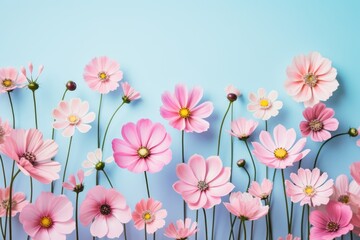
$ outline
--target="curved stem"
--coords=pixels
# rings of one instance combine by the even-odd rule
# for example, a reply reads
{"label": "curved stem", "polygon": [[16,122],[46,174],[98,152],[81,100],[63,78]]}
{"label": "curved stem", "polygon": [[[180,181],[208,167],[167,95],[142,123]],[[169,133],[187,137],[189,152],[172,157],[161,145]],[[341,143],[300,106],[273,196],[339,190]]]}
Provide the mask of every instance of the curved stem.
{"label": "curved stem", "polygon": [[303,234],[304,222],[305,208],[305,204],[302,208],[301,223],[301,239],[304,239]]}
{"label": "curved stem", "polygon": [[229,111],[232,104],[232,102],[229,102],[229,104],[225,113],[222,119],[222,120],[219,131],[218,138],[217,152],[217,156],[219,156],[220,150],[220,146],[221,138],[222,130],[224,123],[224,122]]}
{"label": "curved stem", "polygon": [[12,178],[10,182],[10,187],[9,191],[10,189],[9,198],[9,213],[8,211],[9,219],[9,232],[10,240],[12,240],[12,216],[11,218],[12,214],[12,195],[13,187],[13,183],[15,179],[20,172],[20,170],[18,170],[14,176]]}
{"label": "curved stem", "polygon": [[[68,150],[67,155],[65,166],[63,175],[62,179],[62,183],[64,182],[66,174],[67,167],[70,154],[71,147],[72,143],[73,136],[71,136],[69,142]],[[61,189],[61,194],[63,194],[63,186]]]}
{"label": "curved stem", "polygon": [[12,128],[15,129],[15,117],[14,108],[12,100],[10,93],[11,92],[7,92],[8,94],[8,96],[11,108],[12,114]]}
{"label": "curved stem", "polygon": [[243,219],[242,222],[244,230],[244,240],[248,239],[247,238],[247,237],[246,234],[247,236],[246,231],[246,227],[245,222]]}
{"label": "curved stem", "polygon": [[[276,180],[275,176],[276,178],[277,169],[274,169],[272,180],[274,186],[275,182],[275,178]],[[269,200],[269,206],[271,204],[271,200],[273,191],[270,193]]]}
{"label": "curved stem", "polygon": [[3,174],[3,178],[5,189],[7,186],[7,185],[5,173],[5,169],[2,157],[0,154],[0,161],[2,169]]}
{"label": "curved stem", "polygon": [[204,208],[203,207],[203,211],[205,226],[205,232],[206,240],[208,240],[208,236],[207,221],[206,212]]}
{"label": "curved stem", "polygon": [[102,171],[107,179],[111,187],[112,189],[113,187],[113,186],[107,174],[104,169]]}
{"label": "curved stem", "polygon": [[216,213],[215,215],[216,207],[216,206],[213,207],[212,222],[212,229],[211,233],[212,231],[211,239],[214,240],[214,237],[215,233],[214,235],[215,221],[215,217]]}
{"label": "curved stem", "polygon": [[148,181],[147,174],[145,170],[144,173],[146,183],[147,195],[149,199],[150,197],[150,193]]}
{"label": "curved stem", "polygon": [[123,230],[124,234],[124,239],[127,240],[126,226],[125,222],[124,224],[123,222],[123,226],[124,232]]}
{"label": "curved stem", "polygon": [[236,219],[236,215],[232,221],[232,216],[230,212],[230,220],[231,228],[229,236],[229,240],[230,240],[232,235],[232,239],[235,239],[233,229],[235,223],[237,218]]}
{"label": "curved stem", "polygon": [[[7,235],[7,231],[8,215],[8,209],[7,209],[5,217],[5,238]],[[11,178],[9,179],[13,179],[14,175],[15,167],[15,161],[13,161],[11,174]]]}
{"label": "curved stem", "polygon": [[98,116],[97,132],[97,145],[99,149],[100,147],[100,115],[102,102],[103,94],[101,94],[100,97],[100,99],[98,111],[98,115],[97,118]]}
{"label": "curved stem", "polygon": [[271,240],[273,239],[272,234],[272,230],[271,215],[271,210],[270,203],[268,199],[266,199],[265,202],[265,204],[269,206],[268,215],[267,213],[268,220],[269,226],[268,224],[269,230],[269,239]]}
{"label": "curved stem", "polygon": [[79,240],[78,224],[78,203],[79,193],[76,193],[76,206],[75,213],[76,229],[76,240]]}
{"label": "curved stem", "polygon": [[244,167],[243,168],[245,171],[248,177],[248,184],[246,190],[247,191],[249,189],[250,185],[251,178],[249,173],[247,169]]}
{"label": "curved stem", "polygon": [[254,181],[256,181],[256,167],[254,159],[251,153],[251,151],[248,145],[247,139],[246,141],[245,139],[245,143],[248,151],[251,158],[254,170]]}
{"label": "curved stem", "polygon": [[287,200],[286,193],[285,180],[284,173],[284,169],[281,169],[282,175],[282,180],[283,186],[284,196],[286,211],[287,222],[288,228],[288,234],[292,233],[291,232],[291,229],[289,215],[288,201]]}

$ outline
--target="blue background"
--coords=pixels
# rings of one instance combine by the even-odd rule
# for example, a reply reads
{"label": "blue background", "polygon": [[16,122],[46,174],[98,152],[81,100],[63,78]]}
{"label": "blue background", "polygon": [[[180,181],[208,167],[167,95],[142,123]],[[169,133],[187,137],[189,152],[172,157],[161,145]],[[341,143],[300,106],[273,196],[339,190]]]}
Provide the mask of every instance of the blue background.
{"label": "blue background", "polygon": [[[182,217],[182,201],[180,196],[173,191],[171,186],[177,179],[175,172],[176,165],[181,161],[181,133],[170,126],[160,115],[161,95],[166,90],[173,91],[176,83],[184,83],[191,87],[198,85],[204,88],[204,99],[214,102],[215,111],[209,119],[211,126],[208,132],[201,134],[185,134],[186,159],[196,152],[206,157],[216,154],[217,138],[220,122],[228,104],[224,90],[227,85],[232,84],[241,90],[243,95],[234,105],[235,118],[242,116],[251,118],[253,114],[246,112],[247,95],[261,87],[279,92],[279,99],[285,103],[279,115],[269,120],[269,129],[280,123],[299,132],[298,126],[302,118],[303,105],[295,102],[286,94],[283,86],[286,78],[286,68],[296,55],[317,51],[330,60],[338,71],[339,88],[326,104],[333,108],[340,123],[338,133],[360,125],[359,96],[359,75],[360,35],[358,26],[360,5],[359,1],[265,1],[176,1],[172,0],[134,1],[59,1],[4,1],[0,2],[1,18],[0,67],[14,66],[19,69],[32,60],[36,72],[38,64],[45,64],[45,69],[39,80],[40,87],[37,93],[40,129],[47,139],[51,137],[52,109],[57,106],[68,80],[77,81],[78,89],[74,92],[68,92],[67,99],[77,97],[89,101],[91,110],[97,113],[99,94],[89,89],[82,77],[84,67],[93,57],[105,55],[118,61],[124,74],[124,79],[141,92],[142,99],[122,108],[111,126],[105,149],[105,157],[112,155],[111,140],[116,137],[120,138],[121,125],[130,121],[135,122],[141,118],[149,118],[154,121],[163,123],[172,137],[173,161],[158,174],[149,174],[150,189],[153,197],[161,201],[168,214],[166,225]],[[320,157],[319,167],[333,178],[343,173],[349,175],[349,163],[359,160],[360,149],[355,146],[355,139],[343,137],[328,143]],[[143,174],[134,174],[114,165],[108,165],[107,171],[115,186],[126,198],[132,210],[139,199],[147,197]],[[68,172],[73,173],[79,169],[88,152],[96,149],[96,122],[88,134],[75,133]],[[31,91],[25,89],[13,91],[17,126],[26,129],[34,127],[33,109]],[[273,215],[274,237],[286,236],[284,201],[279,174],[275,186],[275,201]],[[121,102],[122,91],[118,89],[104,97],[102,116],[102,133],[111,114]],[[222,204],[217,218],[216,237],[221,240],[228,233],[228,214]],[[223,131],[221,154],[225,166],[229,166],[229,117]],[[244,191],[247,179],[243,171],[235,166],[233,179],[237,190]],[[11,120],[11,112],[6,94],[0,94],[0,118]],[[60,146],[57,160],[65,162],[68,139],[64,139],[58,131],[56,139]],[[243,143],[235,140],[235,160],[242,158],[250,160]],[[305,159],[303,166],[310,167],[319,145],[309,140],[307,146],[313,150]],[[28,179],[22,176],[15,180],[15,191],[28,191]],[[128,226],[128,239],[143,239],[143,231],[137,231],[130,222]],[[255,239],[264,239],[265,223],[263,219],[256,223]],[[295,203],[294,233],[299,236],[300,218],[299,205]],[[81,239],[90,239],[89,228],[81,225]],[[35,183],[35,196],[50,187]],[[94,174],[85,181],[87,190],[94,185]],[[264,177],[264,167],[258,163],[260,180]],[[201,214],[199,239],[204,239]],[[21,231],[14,231],[15,239],[23,239]],[[157,235],[158,239],[165,239],[162,228]],[[261,121],[255,136],[265,127]],[[64,191],[73,200],[75,196],[72,192]],[[9,170],[12,162],[7,159],[6,166]],[[285,175],[297,169],[288,168]],[[104,186],[108,186],[103,176],[101,182]],[[86,195],[82,194],[80,198],[80,203]],[[17,222],[15,226],[21,230],[21,226]],[[212,214],[208,211],[208,219]]]}

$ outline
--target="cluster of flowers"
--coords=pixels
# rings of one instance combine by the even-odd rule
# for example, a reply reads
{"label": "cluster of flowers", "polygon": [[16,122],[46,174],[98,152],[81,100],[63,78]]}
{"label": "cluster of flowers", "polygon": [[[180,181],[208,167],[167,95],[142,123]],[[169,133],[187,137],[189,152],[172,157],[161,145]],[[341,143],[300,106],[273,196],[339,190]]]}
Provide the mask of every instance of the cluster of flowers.
{"label": "cluster of flowers", "polygon": [[[72,140],[76,131],[87,133],[96,117],[95,112],[89,112],[89,103],[78,98],[64,100],[67,92],[76,90],[76,83],[71,81],[67,83],[62,99],[52,113],[54,119],[53,129],[61,130],[63,137],[69,138],[67,158],[63,168],[61,195],[54,195],[54,184],[60,177],[61,163],[55,160],[58,150],[53,130],[52,139],[44,140],[42,132],[38,130],[35,93],[39,87],[38,79],[44,68],[40,66],[37,76],[33,78],[33,65],[29,64],[30,76],[23,67],[20,72],[13,68],[0,68],[0,93],[7,93],[12,112],[12,125],[0,118],[0,153],[14,161],[10,177],[6,179],[6,171],[0,154],[4,188],[0,188],[0,218],[6,218],[0,224],[3,239],[12,239],[12,219],[18,213],[25,232],[33,239],[66,239],[66,235],[76,231],[76,239],[79,239],[78,220],[85,226],[90,225],[90,234],[95,237],[116,238],[123,234],[126,240],[126,224],[133,220],[136,229],[145,231],[145,240],[148,234],[154,234],[165,225],[166,212],[161,202],[151,197],[147,173],[157,173],[172,160],[171,137],[161,123],[155,123],[148,119],[141,119],[135,123],[129,122],[121,127],[121,138],[112,139],[113,156],[103,159],[103,153],[109,128],[115,116],[121,107],[140,98],[140,94],[126,82],[121,82],[123,92],[122,101],[109,120],[101,140],[100,135],[100,112],[103,95],[119,88],[123,74],[117,62],[106,57],[99,57],[94,59],[85,67],[84,78],[90,88],[100,93],[98,124],[97,149],[89,153],[82,166],[86,171],[80,170],[65,181]],[[165,237],[183,240],[198,234],[198,223],[187,217],[187,211],[202,209],[205,217],[205,237],[209,238],[210,232],[207,228],[206,209],[213,209],[213,216],[211,236],[214,240],[215,207],[223,202],[221,198],[230,194],[229,201],[222,204],[230,213],[229,239],[234,239],[237,234],[247,240],[246,222],[266,218],[266,239],[273,239],[271,220],[271,211],[274,201],[272,194],[276,172],[281,170],[286,208],[287,230],[286,239],[301,239],[293,236],[293,203],[289,212],[288,199],[303,206],[301,231],[302,239],[332,239],[348,234],[360,235],[360,162],[352,163],[350,172],[354,180],[350,182],[346,175],[339,175],[335,182],[316,167],[320,152],[324,145],[332,139],[345,135],[356,137],[360,129],[353,128],[332,136],[331,132],[336,131],[340,125],[333,110],[320,101],[326,101],[338,87],[337,72],[329,60],[314,52],[307,55],[297,56],[287,70],[286,91],[298,102],[303,102],[306,108],[303,112],[304,119],[299,126],[303,137],[297,140],[295,128],[287,129],[281,124],[275,125],[272,135],[267,128],[267,120],[278,115],[283,106],[276,91],[267,91],[261,88],[255,93],[250,93],[248,109],[258,119],[265,121],[266,129],[260,132],[259,141],[247,142],[258,126],[258,121],[240,118],[231,121],[231,136],[245,143],[252,163],[253,181],[250,176],[248,165],[245,160],[240,160],[235,164],[248,174],[248,186],[244,192],[232,192],[236,186],[232,183],[233,158],[229,167],[224,167],[220,154],[222,128],[229,111],[241,93],[234,86],[227,86],[226,92],[229,105],[220,127],[218,141],[217,155],[205,157],[195,153],[186,161],[184,155],[184,144],[182,144],[182,161],[176,168],[177,180],[172,187],[184,200],[183,217],[175,223],[170,223],[164,233]],[[186,132],[202,133],[209,129],[210,123],[206,120],[213,112],[213,104],[209,101],[200,103],[204,91],[196,86],[189,91],[185,85],[177,84],[174,92],[164,92],[161,97],[163,104],[160,108],[160,114],[174,128],[182,132],[182,143]],[[124,196],[113,187],[104,166],[114,161],[120,167],[135,173],[144,173],[148,198],[139,200],[132,213]],[[26,130],[15,128],[15,116],[10,93],[26,86],[32,91],[34,102],[35,128]],[[28,200],[22,192],[14,192],[13,183],[20,172],[30,177],[31,187],[33,178],[44,184],[51,184],[51,192],[43,192],[32,202],[32,189]],[[311,150],[305,148],[308,135],[314,142],[322,142],[312,169],[302,169],[301,162]],[[78,212],[78,197],[85,189],[84,181],[95,172],[96,186],[88,190],[85,199],[81,204]],[[255,158],[266,167],[266,178],[258,182]],[[297,173],[290,173],[290,179],[284,178],[284,169],[299,163]],[[67,196],[63,195],[64,188],[76,194],[75,210]],[[99,184],[100,173],[105,176],[111,188],[107,189]],[[308,233],[304,234],[305,205],[308,211]],[[272,181],[268,178],[269,168],[274,169]],[[233,231],[238,219],[239,232]]]}

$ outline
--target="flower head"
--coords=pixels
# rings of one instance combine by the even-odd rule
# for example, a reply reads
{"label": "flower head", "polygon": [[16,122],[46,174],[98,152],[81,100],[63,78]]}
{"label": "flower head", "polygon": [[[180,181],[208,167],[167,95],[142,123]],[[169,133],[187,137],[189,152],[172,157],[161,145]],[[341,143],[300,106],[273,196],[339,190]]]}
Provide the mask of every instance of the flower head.
{"label": "flower head", "polygon": [[26,78],[23,74],[19,74],[17,70],[12,67],[8,67],[10,68],[0,68],[0,93],[10,92],[11,91],[17,88],[23,88],[26,84]]}
{"label": "flower head", "polygon": [[191,219],[186,217],[185,222],[181,219],[176,221],[176,227],[172,222],[165,230],[165,231],[164,235],[169,238],[176,239],[186,239],[191,236],[195,234],[198,231],[197,226],[197,222],[193,222],[191,225]]}
{"label": "flower head", "polygon": [[105,163],[110,163],[114,161],[114,160],[113,156],[108,157],[107,159],[103,161],[102,158],[102,153],[101,149],[96,149],[95,152],[89,152],[87,155],[87,159],[82,163],[82,167],[85,168],[90,169],[85,172],[85,176],[88,176],[92,174],[95,170],[98,171],[103,170],[105,167]]}
{"label": "flower head", "polygon": [[69,137],[73,136],[75,132],[75,128],[79,130],[82,133],[86,133],[91,129],[91,125],[89,123],[93,122],[95,118],[95,112],[89,112],[89,103],[86,101],[82,101],[78,98],[74,98],[69,101],[61,101],[58,106],[58,107],[54,109],[52,114],[55,119],[53,126],[56,129],[63,129],[62,134],[65,137]]}
{"label": "flower head", "polygon": [[76,82],[70,80],[70,81],[67,82],[66,85],[65,84],[67,90],[72,91],[76,90],[77,86]]}
{"label": "flower head", "polygon": [[134,212],[132,214],[132,218],[134,222],[135,226],[136,229],[140,230],[144,229],[146,224],[146,230],[148,234],[152,234],[153,233],[164,226],[165,224],[165,220],[163,219],[167,216],[167,212],[165,209],[161,209],[162,207],[162,203],[151,198],[147,199],[143,199],[139,202],[136,204]]}
{"label": "flower head", "polygon": [[84,179],[84,174],[83,170],[79,170],[77,173],[77,178],[78,176],[79,183],[77,183],[74,175],[73,174],[69,176],[68,181],[69,182],[65,182],[62,184],[64,188],[68,189],[69,190],[73,191],[77,193],[82,192],[84,189],[83,181]]}
{"label": "flower head", "polygon": [[[14,217],[17,213],[21,212],[24,207],[29,203],[26,199],[26,197],[24,193],[19,192],[15,193],[13,191],[12,196],[11,216]],[[0,187],[0,217],[5,217],[10,207],[9,205],[10,201],[10,188],[8,187],[4,189]]]}
{"label": "flower head", "polygon": [[142,97],[141,96],[139,92],[138,92],[133,88],[132,88],[128,82],[122,82],[121,85],[122,89],[124,94],[122,98],[125,103],[130,103],[130,102],[138,99]]}
{"label": "flower head", "polygon": [[264,179],[261,184],[261,186],[258,182],[254,181],[252,182],[248,191],[252,196],[257,197],[261,199],[267,199],[269,195],[270,195],[273,188],[273,183],[268,179]]}
{"label": "flower head", "polygon": [[281,101],[277,100],[278,95],[277,91],[271,91],[267,96],[267,93],[265,89],[261,88],[259,88],[257,92],[257,96],[255,93],[250,93],[249,96],[250,103],[247,106],[248,111],[253,112],[254,117],[259,119],[266,120],[270,119],[270,118],[278,115],[280,109],[282,108],[283,104]]}
{"label": "flower head", "polygon": [[123,76],[123,72],[120,69],[120,65],[116,61],[112,60],[105,56],[97,57],[91,60],[85,67],[83,76],[88,85],[92,90],[97,91],[102,94],[106,94],[117,89],[119,86],[118,82],[122,80]]}
{"label": "flower head", "polygon": [[259,136],[261,144],[257,142],[252,142],[254,148],[253,152],[260,162],[270,167],[282,169],[293,165],[293,163],[298,161],[305,157],[309,153],[309,149],[302,151],[306,143],[306,138],[302,138],[295,143],[296,137],[296,131],[292,128],[288,130],[282,125],[280,124],[275,127],[273,132],[274,140],[271,137],[270,133],[266,131],[261,131],[260,136]]}
{"label": "flower head", "polygon": [[26,78],[29,84],[28,83],[28,88],[33,91],[37,90],[39,87],[37,81],[42,72],[44,68],[44,66],[43,65],[39,65],[38,73],[36,77],[34,79],[32,74],[33,72],[33,64],[30,62],[28,66],[30,71],[30,76],[27,75],[26,70],[23,66],[21,69],[22,74],[23,74]]}
{"label": "flower head", "polygon": [[158,172],[167,164],[172,160],[172,152],[169,147],[171,143],[171,137],[166,131],[163,125],[159,123],[153,123],[148,119],[141,119],[136,124],[132,123],[128,123],[123,126],[121,131],[123,139],[114,139],[112,142],[112,146],[114,153],[113,155],[118,166],[122,168],[126,168],[131,171],[137,173],[147,171],[152,172],[150,173]]}
{"label": "flower head", "polygon": [[234,188],[233,184],[229,182],[230,176],[230,167],[223,167],[221,159],[217,156],[211,156],[206,160],[200,155],[195,154],[190,157],[188,164],[182,163],[177,166],[176,173],[180,180],[173,184],[173,188],[177,193],[181,194],[191,210],[203,208],[207,209],[212,207],[215,205],[220,204],[222,196],[229,194]]}
{"label": "flower head", "polygon": [[254,132],[258,125],[258,122],[252,120],[248,120],[244,118],[240,118],[231,122],[231,130],[230,134],[235,137],[236,137],[241,140],[245,140],[249,138],[250,135]]}
{"label": "flower head", "polygon": [[349,205],[355,215],[360,209],[360,185],[353,181],[349,184],[349,181],[347,176],[343,174],[337,177],[335,182],[333,195],[331,196],[331,200],[340,202],[344,204]]}
{"label": "flower head", "polygon": [[300,205],[309,204],[311,207],[323,205],[328,203],[333,192],[333,186],[334,184],[332,179],[327,180],[328,176],[326,172],[320,175],[320,169],[316,168],[312,170],[300,168],[297,174],[293,173],[289,174],[292,181],[287,180],[285,181],[286,187],[286,194],[290,197],[292,202],[300,202]]}
{"label": "flower head", "polygon": [[225,91],[227,95],[227,99],[231,102],[233,102],[237,100],[237,99],[241,94],[239,90],[232,85],[228,85],[225,89]]}
{"label": "flower head", "polygon": [[317,52],[310,52],[308,56],[302,55],[296,56],[293,60],[292,65],[287,68],[287,79],[285,83],[285,87],[288,94],[293,97],[294,100],[298,102],[304,102],[305,107],[313,106],[320,101],[326,101],[338,87],[339,85],[338,81],[336,80],[337,70],[331,66],[331,61],[323,57]]}
{"label": "flower head", "polygon": [[203,95],[203,90],[198,87],[193,88],[190,92],[187,90],[186,86],[180,84],[175,86],[175,94],[168,92],[162,93],[162,102],[163,104],[160,109],[160,113],[162,117],[169,121],[169,124],[173,127],[179,130],[183,130],[187,132],[195,132],[200,133],[208,130],[210,123],[203,119],[210,116],[213,111],[213,104],[210,102],[205,102],[197,106]]}
{"label": "flower head", "polygon": [[65,195],[55,196],[54,194],[47,192],[42,192],[35,202],[24,207],[20,215],[19,219],[26,233],[33,239],[51,239],[64,240],[66,239],[66,235],[71,233],[75,228],[75,223],[73,219],[73,208],[72,204]]}
{"label": "flower head", "polygon": [[96,186],[88,191],[85,199],[80,207],[80,220],[83,225],[87,225],[91,224],[90,231],[93,236],[101,238],[106,236],[109,238],[118,238],[122,234],[123,230],[123,224],[129,222],[131,219],[131,213],[130,209],[126,203],[126,201],[122,194],[112,188],[110,189],[106,189],[102,186]]}
{"label": "flower head", "polygon": [[301,240],[301,238],[299,237],[293,237],[293,235],[292,234],[288,234],[285,239],[281,237],[278,238],[278,240]]}
{"label": "flower head", "polygon": [[3,122],[1,118],[0,119],[0,144],[4,143],[5,139],[5,138],[9,136],[12,129],[9,125],[9,123],[7,122]]}
{"label": "flower head", "polygon": [[350,167],[350,171],[351,175],[356,182],[360,185],[360,162],[356,162],[352,163]]}

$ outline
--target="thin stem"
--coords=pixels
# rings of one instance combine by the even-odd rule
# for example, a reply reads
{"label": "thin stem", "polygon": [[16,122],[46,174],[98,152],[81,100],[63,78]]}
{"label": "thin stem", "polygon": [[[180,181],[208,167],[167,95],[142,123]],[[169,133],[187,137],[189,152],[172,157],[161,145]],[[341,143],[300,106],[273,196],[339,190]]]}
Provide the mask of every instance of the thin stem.
{"label": "thin stem", "polygon": [[35,91],[32,91],[33,98],[34,110],[35,121],[35,125],[36,129],[38,129],[38,125],[37,112],[37,107],[36,102]]}
{"label": "thin stem", "polygon": [[212,222],[212,232],[211,239],[214,240],[215,234],[214,235],[215,224],[216,206],[213,207]]}
{"label": "thin stem", "polygon": [[[182,149],[181,147],[182,151],[182,163],[185,163],[185,154],[184,139],[184,130],[182,130],[181,133],[181,143]],[[184,199],[183,202],[183,220],[185,221],[187,215],[186,214],[186,203]]]}
{"label": "thin stem", "polygon": [[232,221],[232,216],[230,212],[230,220],[231,220],[230,222],[231,228],[229,236],[229,240],[231,239],[231,235],[233,240],[234,238],[235,240],[233,229],[235,223],[237,219],[236,215]]}
{"label": "thin stem", "polygon": [[153,240],[157,239],[156,238],[156,232],[154,232],[153,235]]}
{"label": "thin stem", "polygon": [[305,204],[302,208],[301,223],[301,239],[304,239],[303,234],[304,222],[305,208]]}
{"label": "thin stem", "polygon": [[[232,182],[233,169],[234,153],[234,139],[232,135],[230,135],[230,167],[231,171],[230,178],[230,182]],[[233,103],[231,106],[231,123],[233,120]],[[231,217],[231,214],[230,215]]]}
{"label": "thin stem", "polygon": [[5,189],[7,186],[7,185],[5,173],[5,169],[2,157],[0,154],[0,160],[3,174],[3,178]]}
{"label": "thin stem", "polygon": [[147,227],[145,222],[145,229],[144,227],[145,236],[145,240],[147,240]]}
{"label": "thin stem", "polygon": [[0,223],[1,233],[4,240],[5,238],[2,222],[2,218],[0,216]]}
{"label": "thin stem", "polygon": [[221,138],[222,130],[224,123],[224,122],[229,111],[232,104],[232,102],[229,102],[229,104],[225,113],[222,119],[222,120],[219,131],[218,138],[217,152],[217,156],[219,156],[220,150],[220,146]]}
{"label": "thin stem", "polygon": [[[198,223],[199,214],[199,210],[197,208],[196,213],[196,217],[195,221]],[[197,240],[198,236],[198,230],[195,234],[195,240]]]}
{"label": "thin stem", "polygon": [[239,225],[238,234],[238,240],[242,239],[241,238],[241,232],[242,224],[243,220],[241,220]]}
{"label": "thin stem", "polygon": [[79,240],[78,224],[78,203],[79,193],[76,193],[76,206],[75,213],[76,229],[76,240]]}
{"label": "thin stem", "polygon": [[246,231],[246,227],[245,222],[246,221],[242,220],[242,224],[244,229],[244,240],[248,239],[247,238],[247,237],[246,234],[247,236]]}
{"label": "thin stem", "polygon": [[289,215],[288,201],[287,200],[286,193],[285,180],[284,173],[284,169],[281,169],[282,175],[282,181],[283,185],[284,197],[286,209],[287,224],[288,226],[288,234],[292,233],[291,232],[291,229]]}
{"label": "thin stem", "polygon": [[126,226],[125,222],[123,225],[124,233],[124,239],[127,240]]}
{"label": "thin stem", "polygon": [[307,231],[308,229],[307,235],[308,233],[308,240],[310,236],[310,207],[311,206],[307,205],[307,214],[308,216],[307,215],[308,219],[307,223],[308,221],[307,226],[308,224],[308,228]]}
{"label": "thin stem", "polygon": [[251,151],[248,144],[247,140],[243,141],[245,142],[248,152],[251,158],[254,170],[254,181],[256,181],[256,167],[254,159],[251,153]]}
{"label": "thin stem", "polygon": [[[72,143],[73,136],[71,136],[69,142],[67,156],[65,166],[63,175],[62,182],[63,183],[65,179],[67,167],[70,154],[71,147]],[[61,189],[61,194],[63,194],[63,186]]]}
{"label": "thin stem", "polygon": [[96,179],[96,185],[99,185],[99,171],[96,171],[95,177]]}
{"label": "thin stem", "polygon": [[[266,240],[270,239],[269,238],[269,210],[267,215],[265,215],[266,221]],[[267,205],[267,201],[265,198],[264,203],[265,201],[265,205]],[[270,207],[269,205],[269,209],[270,211]]]}
{"label": "thin stem", "polygon": [[[268,179],[269,172],[269,168],[267,165],[266,167],[266,179]],[[268,131],[268,122],[269,121],[265,120],[265,131]]]}
{"label": "thin stem", "polygon": [[294,203],[292,202],[291,201],[290,208],[290,226],[292,226],[293,212],[294,207]]}
{"label": "thin stem", "polygon": [[97,145],[99,149],[100,147],[100,115],[102,102],[103,94],[101,94],[100,97],[100,99],[98,111],[98,117],[97,115],[98,119],[97,132]]}
{"label": "thin stem", "polygon": [[149,199],[150,197],[150,193],[148,181],[147,174],[145,170],[144,173],[146,183],[147,195]]}
{"label": "thin stem", "polygon": [[[275,178],[276,180],[275,176],[276,178],[277,169],[274,169],[272,180],[274,186],[275,182]],[[273,191],[272,191],[269,197],[269,204],[270,206]]]}
{"label": "thin stem", "polygon": [[[5,219],[5,238],[7,235],[7,231],[8,215],[8,210],[7,208]],[[15,167],[15,161],[13,161],[11,174],[11,178],[9,179],[13,179],[14,175]]]}
{"label": "thin stem", "polygon": [[251,226],[250,239],[252,240],[253,238],[253,233],[254,225],[254,221],[251,221]]}
{"label": "thin stem", "polygon": [[350,236],[351,240],[353,240],[353,231],[350,231]]}
{"label": "thin stem", "polygon": [[271,215],[271,210],[270,203],[268,199],[265,200],[266,205],[270,206],[269,207],[268,213],[267,217],[268,215],[269,227],[269,239],[271,240],[273,239],[272,234],[272,230]]}
{"label": "thin stem", "polygon": [[8,211],[9,219],[9,232],[10,240],[12,240],[12,216],[11,218],[12,214],[12,195],[13,187],[13,183],[15,179],[20,172],[20,170],[18,170],[14,176],[12,178],[10,182],[10,187],[9,191],[10,189],[9,198],[9,213]]}
{"label": "thin stem", "polygon": [[12,114],[12,121],[13,119],[12,124],[12,128],[15,129],[15,117],[14,108],[12,100],[10,93],[11,92],[7,92],[8,94],[8,96],[11,108]]}
{"label": "thin stem", "polygon": [[30,179],[30,197],[29,202],[32,203],[33,195],[33,181],[31,176]]}
{"label": "thin stem", "polygon": [[248,184],[246,190],[246,192],[249,188],[251,179],[250,181],[251,178],[250,175],[248,171],[244,166],[243,168],[245,171],[248,177]]}
{"label": "thin stem", "polygon": [[102,171],[107,179],[111,187],[112,189],[113,187],[113,186],[107,174],[104,169]]}
{"label": "thin stem", "polygon": [[208,236],[207,221],[206,212],[204,208],[203,207],[203,211],[205,226],[205,230],[206,240],[208,240]]}

